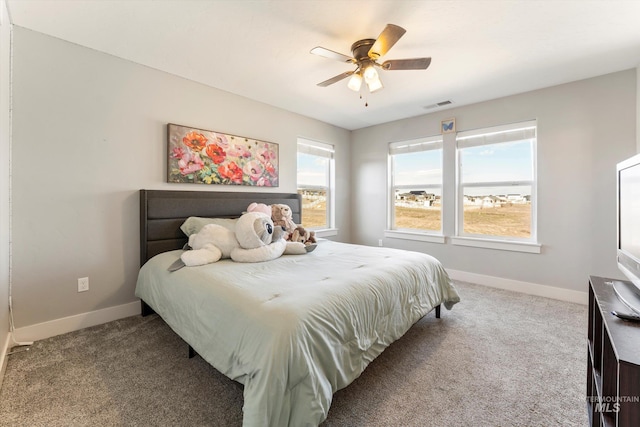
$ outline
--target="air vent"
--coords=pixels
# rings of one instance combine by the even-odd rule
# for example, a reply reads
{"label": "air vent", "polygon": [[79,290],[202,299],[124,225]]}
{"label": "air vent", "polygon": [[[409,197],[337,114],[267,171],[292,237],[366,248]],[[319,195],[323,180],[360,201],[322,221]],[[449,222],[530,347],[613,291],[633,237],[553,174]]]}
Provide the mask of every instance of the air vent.
{"label": "air vent", "polygon": [[452,104],[452,101],[448,100],[444,101],[442,101],[435,104],[428,105],[423,108],[425,109],[432,109],[442,107],[447,105]]}

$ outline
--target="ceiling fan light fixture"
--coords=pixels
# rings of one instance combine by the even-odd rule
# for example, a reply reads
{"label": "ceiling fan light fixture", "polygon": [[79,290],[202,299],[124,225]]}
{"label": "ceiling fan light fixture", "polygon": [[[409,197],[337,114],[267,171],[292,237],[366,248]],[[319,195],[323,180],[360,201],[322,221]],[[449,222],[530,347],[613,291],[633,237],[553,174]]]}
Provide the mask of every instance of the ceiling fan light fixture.
{"label": "ceiling fan light fixture", "polygon": [[376,78],[366,82],[370,93],[373,93],[383,88],[383,85],[376,72]]}
{"label": "ceiling fan light fixture", "polygon": [[353,91],[357,92],[360,90],[362,83],[362,76],[358,73],[353,73],[348,83],[348,88],[352,90]]}
{"label": "ceiling fan light fixture", "polygon": [[431,57],[412,58],[388,60],[381,64],[376,61],[387,53],[405,33],[405,29],[393,24],[388,24],[376,39],[360,39],[351,45],[352,57],[321,47],[316,47],[311,50],[312,54],[356,65],[356,70],[342,73],[316,85],[326,87],[351,76],[347,85],[349,89],[357,92],[361,90],[363,79],[366,83],[370,94],[384,88],[375,66],[385,70],[423,70],[428,68],[431,62]]}
{"label": "ceiling fan light fixture", "polygon": [[370,65],[365,68],[363,73],[365,81],[368,83],[366,84],[372,84],[370,83],[376,81],[380,81],[379,80],[378,74],[373,65]]}

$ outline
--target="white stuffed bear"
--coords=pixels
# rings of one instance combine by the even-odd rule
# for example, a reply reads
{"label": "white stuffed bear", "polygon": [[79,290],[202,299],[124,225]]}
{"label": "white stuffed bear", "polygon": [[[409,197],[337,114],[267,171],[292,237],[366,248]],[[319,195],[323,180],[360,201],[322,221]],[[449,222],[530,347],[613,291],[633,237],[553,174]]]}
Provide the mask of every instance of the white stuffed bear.
{"label": "white stuffed bear", "polygon": [[216,262],[222,258],[229,258],[237,262],[261,262],[275,259],[284,254],[305,254],[307,251],[302,243],[286,242],[283,237],[285,232],[279,227],[275,227],[271,218],[261,212],[248,212],[241,216],[236,223],[235,233],[221,226],[214,224],[205,225],[198,233],[189,236],[189,245],[192,249],[184,252],[180,257],[185,266],[197,266]]}

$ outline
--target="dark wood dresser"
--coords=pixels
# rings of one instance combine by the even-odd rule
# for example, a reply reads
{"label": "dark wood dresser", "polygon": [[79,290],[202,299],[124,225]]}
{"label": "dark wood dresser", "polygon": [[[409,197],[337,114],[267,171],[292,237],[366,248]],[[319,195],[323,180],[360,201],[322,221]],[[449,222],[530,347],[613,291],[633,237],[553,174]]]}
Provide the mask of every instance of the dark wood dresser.
{"label": "dark wood dresser", "polygon": [[590,426],[633,427],[640,426],[640,322],[626,321],[612,315],[611,310],[626,313],[632,312],[618,298],[614,289],[614,284],[619,290],[626,287],[633,289],[630,283],[590,275],[589,286],[588,338],[588,357],[586,398]]}

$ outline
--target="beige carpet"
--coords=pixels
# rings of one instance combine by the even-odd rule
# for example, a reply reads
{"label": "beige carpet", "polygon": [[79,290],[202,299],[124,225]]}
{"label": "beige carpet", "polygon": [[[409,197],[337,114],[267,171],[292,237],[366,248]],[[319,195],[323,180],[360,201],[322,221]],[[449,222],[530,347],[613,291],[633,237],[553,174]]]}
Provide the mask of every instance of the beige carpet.
{"label": "beige carpet", "polygon": [[[455,282],[463,300],[450,311],[443,309],[441,319],[435,319],[432,312],[415,324],[406,335],[382,353],[353,384],[336,393],[325,426],[583,426],[588,423],[585,405],[587,307],[464,283]],[[145,318],[137,316],[36,342],[30,350],[10,355],[0,397],[0,426],[240,426],[242,422],[242,387],[219,373],[199,357],[187,359],[187,345],[155,315]]]}

